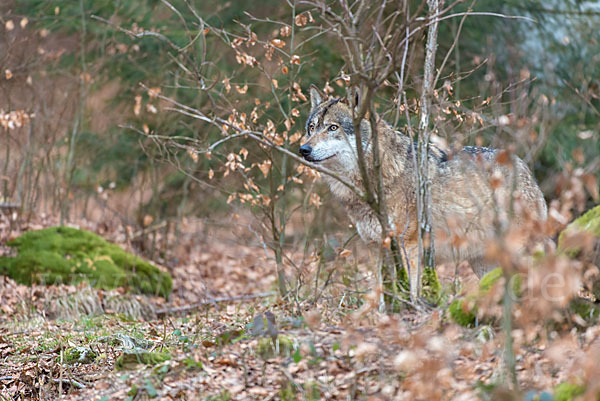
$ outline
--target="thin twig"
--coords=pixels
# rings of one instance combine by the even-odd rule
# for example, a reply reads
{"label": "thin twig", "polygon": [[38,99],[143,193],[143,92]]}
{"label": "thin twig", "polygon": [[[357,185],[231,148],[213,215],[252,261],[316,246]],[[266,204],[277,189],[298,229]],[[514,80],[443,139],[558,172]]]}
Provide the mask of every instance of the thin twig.
{"label": "thin twig", "polygon": [[[450,48],[447,52],[443,60],[438,69],[437,75],[433,81],[433,86],[435,89],[437,83],[444,68],[453,50],[457,47],[459,38],[465,21],[468,15],[469,14],[465,14],[461,20],[458,27],[454,40]],[[470,9],[474,4],[476,0],[473,0]]]}
{"label": "thin twig", "polygon": [[78,388],[83,389],[87,387],[83,384],[73,379],[64,379],[52,378],[51,381],[57,383],[61,384],[64,383],[70,384]]}
{"label": "thin twig", "polygon": [[183,50],[165,36],[157,32],[149,31],[144,31],[137,33],[130,30],[124,28],[115,24],[110,21],[96,15],[91,15],[91,18],[107,24],[111,26],[121,32],[133,37],[137,38],[141,38],[146,36],[150,36],[158,38],[168,44],[173,48],[179,51]]}
{"label": "thin twig", "polygon": [[442,14],[437,14],[431,17],[423,17],[416,18],[417,21],[421,20],[425,20],[431,18],[431,23],[435,22],[436,19],[438,22],[443,20],[461,16],[491,16],[506,19],[517,19],[524,20],[530,22],[537,22],[536,20],[530,17],[523,16],[509,15],[499,13],[489,12],[478,12],[468,11],[466,12],[456,13],[447,15],[442,17],[438,17]]}
{"label": "thin twig", "polygon": [[167,220],[164,220],[150,227],[145,228],[134,233],[130,236],[131,239],[136,238],[142,235],[151,233],[157,231],[166,226],[168,222]]}
{"label": "thin twig", "polygon": [[199,308],[203,306],[216,304],[218,302],[227,302],[241,300],[247,300],[267,297],[277,295],[277,292],[273,291],[255,294],[234,296],[228,297],[219,297],[193,304],[180,307],[169,308],[156,311],[156,315],[163,315],[173,313],[185,312],[194,310]]}
{"label": "thin twig", "polygon": [[418,311],[418,310],[422,310],[422,307],[416,303],[403,298],[398,296],[392,292],[384,291],[384,294],[392,298],[397,301],[401,302],[413,308]]}

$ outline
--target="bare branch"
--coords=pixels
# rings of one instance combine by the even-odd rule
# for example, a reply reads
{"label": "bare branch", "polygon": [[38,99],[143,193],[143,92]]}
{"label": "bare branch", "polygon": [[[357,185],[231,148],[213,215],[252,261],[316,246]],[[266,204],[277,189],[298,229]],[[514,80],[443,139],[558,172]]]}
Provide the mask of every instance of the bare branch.
{"label": "bare branch", "polygon": [[[261,132],[242,129],[228,121],[219,117],[210,118],[200,111],[176,101],[176,100],[160,94],[156,94],[157,97],[174,104],[182,109],[173,108],[172,110],[177,112],[209,123],[217,127],[223,132],[222,126],[225,125],[237,131],[236,137],[249,137],[263,145],[276,150],[287,155],[296,161],[313,169],[334,178],[354,192],[358,197],[363,198],[363,191],[351,182],[343,178],[337,173],[329,169],[314,163],[307,161],[284,147],[277,145],[264,136]],[[142,84],[140,85],[146,89],[149,88]]]}

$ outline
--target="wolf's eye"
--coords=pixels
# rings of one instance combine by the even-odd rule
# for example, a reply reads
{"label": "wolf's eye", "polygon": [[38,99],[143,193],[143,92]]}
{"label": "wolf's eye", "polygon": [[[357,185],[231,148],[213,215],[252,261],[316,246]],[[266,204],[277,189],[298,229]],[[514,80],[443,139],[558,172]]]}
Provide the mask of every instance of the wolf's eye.
{"label": "wolf's eye", "polygon": [[311,132],[312,132],[314,128],[314,124],[311,123],[308,128],[310,133]]}
{"label": "wolf's eye", "polygon": [[334,124],[335,125],[330,125],[329,127],[329,131],[336,131],[338,128],[338,126]]}

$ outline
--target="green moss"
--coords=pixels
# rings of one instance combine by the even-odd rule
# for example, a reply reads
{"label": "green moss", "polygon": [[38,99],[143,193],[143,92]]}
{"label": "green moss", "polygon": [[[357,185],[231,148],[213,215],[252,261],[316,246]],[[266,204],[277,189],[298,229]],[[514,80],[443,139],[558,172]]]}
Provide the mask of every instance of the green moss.
{"label": "green moss", "polygon": [[578,396],[583,394],[585,390],[583,386],[566,382],[561,383],[554,388],[554,401],[572,401]]}
{"label": "green moss", "polygon": [[578,228],[582,230],[588,231],[596,236],[600,236],[600,205],[598,205],[588,211],[569,225]]}
{"label": "green moss", "polygon": [[397,293],[395,292],[406,293],[409,291],[409,280],[406,271],[403,267],[399,266],[395,267],[395,277],[396,279],[395,284],[393,279],[394,273],[385,263],[382,268],[384,283],[385,290],[391,293]]}
{"label": "green moss", "polygon": [[151,365],[156,365],[165,361],[171,359],[171,354],[164,352],[152,352],[140,350],[133,350],[131,351],[127,351],[118,357],[115,363],[115,367],[117,370],[128,369],[134,369],[138,364]]}
{"label": "green moss", "polygon": [[[450,304],[449,309],[450,317],[458,324],[465,327],[471,327],[475,325],[477,312],[477,295],[472,294],[465,297],[456,299]],[[496,268],[483,276],[479,283],[479,295],[485,295],[503,276],[503,272],[501,268]]]}
{"label": "green moss", "polygon": [[[402,267],[396,269],[397,275],[397,280],[399,287],[407,291],[408,291],[410,287],[409,278],[406,269]],[[385,265],[383,268],[385,269]]]}
{"label": "green moss", "polygon": [[263,337],[259,339],[258,344],[256,349],[256,353],[263,359],[270,359],[275,357],[279,355],[285,357],[289,357],[293,354],[294,350],[294,343],[290,337],[282,335],[277,337],[277,341],[279,352],[277,355],[276,346],[270,338]]}
{"label": "green moss", "polygon": [[303,384],[296,384],[289,381],[285,381],[280,389],[278,394],[280,399],[283,401],[296,401],[298,397],[299,390],[302,390],[302,399],[308,401],[315,401],[323,399],[321,392],[317,383],[313,381],[308,381],[302,385]]}
{"label": "green moss", "polygon": [[[487,273],[481,278],[479,285],[479,295],[485,295],[503,276],[503,269],[499,267]],[[522,277],[519,275],[515,275],[511,277],[512,284],[511,282],[513,294],[520,295],[521,291]]]}
{"label": "green moss", "polygon": [[245,332],[244,330],[235,328],[237,329],[235,329],[227,330],[219,334],[216,338],[216,342],[221,346],[233,343],[241,337],[244,336]]}
{"label": "green moss", "polygon": [[279,398],[283,401],[295,401],[297,400],[296,396],[296,392],[294,388],[294,386],[291,382],[287,381],[282,387],[279,392]]}
{"label": "green moss", "polygon": [[[503,271],[500,267],[490,271],[481,278],[479,285],[478,294],[472,294],[462,298],[455,299],[451,304],[449,308],[449,312],[452,319],[457,323],[466,327],[470,327],[475,324],[477,312],[477,302],[479,298],[486,295],[503,276]],[[517,295],[521,293],[521,276],[515,275],[512,280],[512,292]]]}
{"label": "green moss", "polygon": [[534,262],[539,263],[543,261],[543,260],[546,255],[544,251],[542,250],[537,250],[533,253],[532,257]]}
{"label": "green moss", "polygon": [[197,370],[202,370],[203,366],[202,362],[201,361],[197,361],[194,359],[190,357],[186,358],[181,362],[185,365],[186,370],[192,371]]}
{"label": "green moss", "polygon": [[30,285],[34,283],[41,284],[75,284],[82,281],[87,281],[96,288],[111,289],[121,286],[129,287],[135,292],[147,294],[155,294],[168,297],[172,287],[172,280],[170,276],[153,265],[88,231],[65,227],[52,227],[41,230],[29,231],[15,239],[8,242],[7,245],[16,248],[18,253],[16,257],[0,257],[0,274],[9,276],[19,283]]}
{"label": "green moss", "polygon": [[429,302],[436,305],[438,304],[441,298],[442,288],[437,275],[435,269],[428,267],[426,267],[423,272],[422,281],[422,293],[424,298]]}
{"label": "green moss", "polygon": [[499,267],[487,273],[482,277],[479,283],[479,289],[481,293],[485,293],[489,291],[498,280],[503,277],[503,273],[502,268]]}
{"label": "green moss", "polygon": [[473,303],[474,299],[466,299],[461,298],[453,300],[449,307],[449,312],[452,319],[458,324],[465,327],[471,327],[475,325],[476,320],[477,308],[474,302]]}
{"label": "green moss", "polygon": [[74,347],[68,349],[64,351],[63,356],[63,361],[69,364],[77,363],[88,364],[94,361],[98,355],[88,347]]}
{"label": "green moss", "polygon": [[[434,268],[426,267],[423,272],[421,281],[422,285],[422,297],[429,303],[435,305],[439,305],[442,295],[442,287]],[[393,287],[392,280],[388,278],[389,274],[385,265],[384,266],[384,285],[386,292],[400,294],[408,299],[410,290],[409,278],[405,268],[400,267],[396,269],[396,288]],[[386,295],[386,303],[392,304],[392,311],[397,311],[395,305],[399,302],[393,298]],[[404,303],[397,306],[403,307]]]}
{"label": "green moss", "polygon": [[314,381],[310,381],[306,383],[305,382],[304,387],[307,401],[314,401],[321,400],[323,397],[320,390],[318,383]]}

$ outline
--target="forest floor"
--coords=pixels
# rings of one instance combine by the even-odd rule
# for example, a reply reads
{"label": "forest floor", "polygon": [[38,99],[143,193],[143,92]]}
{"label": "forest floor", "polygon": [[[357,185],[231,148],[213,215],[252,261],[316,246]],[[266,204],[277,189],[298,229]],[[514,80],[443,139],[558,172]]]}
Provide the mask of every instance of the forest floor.
{"label": "forest floor", "polygon": [[[358,263],[351,285],[342,277],[321,291],[298,294],[282,299],[274,294],[276,277],[275,266],[261,247],[204,240],[189,245],[179,264],[169,268],[174,278],[173,296],[169,302],[157,297],[126,296],[122,291],[104,291],[79,286],[27,287],[0,276],[0,400],[143,400],[147,399],[276,400],[358,399],[363,400],[496,400],[523,399],[528,391],[547,391],[572,377],[584,375],[589,354],[600,354],[600,325],[531,338],[525,328],[515,328],[513,332],[517,379],[522,397],[509,396],[504,357],[505,347],[504,334],[499,320],[472,328],[463,328],[448,319],[448,303],[453,293],[438,307],[405,308],[394,314],[378,314],[372,288],[373,278],[367,267]],[[139,317],[119,313],[106,306],[106,300],[115,295],[123,298]],[[157,311],[203,302],[207,304],[179,313],[157,314]],[[465,266],[460,268],[463,289],[477,284]],[[446,288],[451,287],[454,268],[440,269],[440,277]],[[94,301],[103,304],[104,313],[82,314]],[[22,229],[35,229],[56,223],[50,219],[43,219]],[[231,300],[235,295],[260,294],[255,299]],[[61,308],[67,299],[77,303],[76,308]],[[306,263],[306,276],[317,267]],[[118,241],[118,233],[105,236]],[[148,316],[143,306],[152,305]]]}

